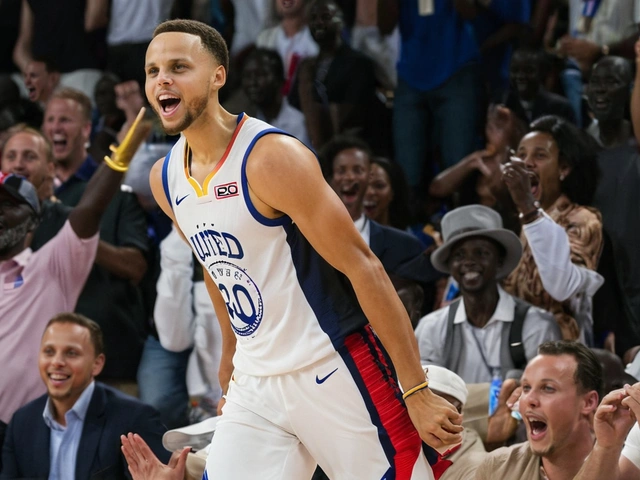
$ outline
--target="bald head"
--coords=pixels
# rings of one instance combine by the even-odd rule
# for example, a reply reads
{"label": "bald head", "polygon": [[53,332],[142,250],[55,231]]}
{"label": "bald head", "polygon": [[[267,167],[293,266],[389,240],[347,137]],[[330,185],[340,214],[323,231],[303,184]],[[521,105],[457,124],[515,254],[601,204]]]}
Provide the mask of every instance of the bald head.
{"label": "bald head", "polygon": [[589,104],[598,121],[603,122],[619,121],[624,118],[630,95],[630,86],[632,79],[632,71],[629,62],[624,58],[612,56],[606,56],[594,65],[587,90]]}

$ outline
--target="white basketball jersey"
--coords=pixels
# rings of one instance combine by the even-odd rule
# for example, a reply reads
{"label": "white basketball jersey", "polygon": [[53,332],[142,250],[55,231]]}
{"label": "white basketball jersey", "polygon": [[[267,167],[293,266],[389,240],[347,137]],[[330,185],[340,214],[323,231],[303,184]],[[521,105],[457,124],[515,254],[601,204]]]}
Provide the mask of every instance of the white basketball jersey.
{"label": "white basketball jersey", "polygon": [[226,304],[237,342],[234,366],[249,375],[263,376],[287,373],[314,363],[341,347],[345,336],[367,323],[347,279],[334,269],[315,252],[288,216],[272,220],[261,215],[251,202],[246,179],[246,162],[256,141],[264,135],[285,133],[259,120],[241,114],[232,139],[223,157],[201,185],[191,177],[189,165],[190,151],[183,135],[165,159],[163,167],[163,186],[178,225],[188,240],[196,256],[218,287]]}

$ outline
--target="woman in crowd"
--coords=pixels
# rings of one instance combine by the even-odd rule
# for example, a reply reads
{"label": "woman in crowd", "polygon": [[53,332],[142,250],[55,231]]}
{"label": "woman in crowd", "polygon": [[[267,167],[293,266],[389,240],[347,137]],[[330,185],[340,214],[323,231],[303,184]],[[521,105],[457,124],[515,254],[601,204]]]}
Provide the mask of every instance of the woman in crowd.
{"label": "woman in crowd", "polygon": [[381,224],[404,230],[411,224],[407,182],[400,166],[391,162],[387,159],[382,157],[373,157],[370,171],[368,187],[364,199],[364,207],[366,215],[371,219]]}
{"label": "woman in crowd", "polygon": [[505,289],[510,293],[554,314],[565,339],[580,340],[592,346],[592,297],[604,281],[596,271],[603,242],[601,214],[589,206],[597,186],[598,172],[595,148],[586,135],[568,122],[556,116],[546,116],[532,122],[530,132],[520,142],[516,157],[503,167],[503,178],[516,207],[523,227],[521,237],[524,249],[520,263],[505,282]]}
{"label": "woman in crowd", "polygon": [[431,183],[429,187],[429,195],[436,198],[447,198],[457,192],[461,192],[465,186],[475,186],[475,193],[462,200],[465,204],[471,201],[493,208],[501,214],[504,226],[518,234],[520,230],[511,200],[502,180],[500,170],[501,165],[507,161],[511,150],[517,148],[520,140],[526,132],[526,125],[507,108],[501,105],[491,105],[488,110],[485,130],[486,148],[472,153],[453,166],[440,173]]}

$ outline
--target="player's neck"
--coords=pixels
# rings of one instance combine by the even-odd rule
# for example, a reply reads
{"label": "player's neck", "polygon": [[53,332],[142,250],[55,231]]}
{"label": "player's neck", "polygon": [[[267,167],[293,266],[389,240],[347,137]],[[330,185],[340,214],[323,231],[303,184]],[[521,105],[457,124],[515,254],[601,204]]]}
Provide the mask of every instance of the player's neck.
{"label": "player's neck", "polygon": [[183,133],[189,145],[193,156],[192,161],[201,164],[214,164],[218,162],[220,158],[220,151],[224,152],[231,141],[237,125],[237,116],[232,114],[221,108],[216,111],[207,115],[204,114],[199,118],[187,129]]}

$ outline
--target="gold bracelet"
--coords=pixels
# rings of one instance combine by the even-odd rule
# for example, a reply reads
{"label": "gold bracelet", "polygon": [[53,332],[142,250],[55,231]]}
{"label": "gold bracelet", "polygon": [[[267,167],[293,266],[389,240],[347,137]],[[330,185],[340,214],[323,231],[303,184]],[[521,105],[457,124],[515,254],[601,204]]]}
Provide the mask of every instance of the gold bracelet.
{"label": "gold bracelet", "polygon": [[415,393],[428,387],[429,383],[427,379],[426,381],[418,385],[403,393],[402,397],[403,399],[404,400]]}

